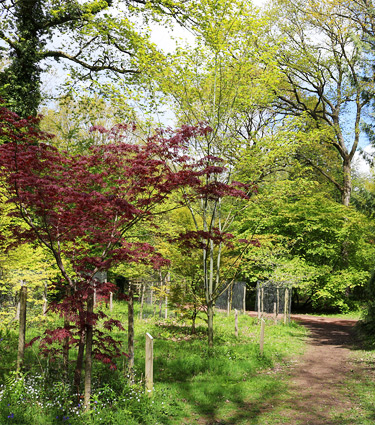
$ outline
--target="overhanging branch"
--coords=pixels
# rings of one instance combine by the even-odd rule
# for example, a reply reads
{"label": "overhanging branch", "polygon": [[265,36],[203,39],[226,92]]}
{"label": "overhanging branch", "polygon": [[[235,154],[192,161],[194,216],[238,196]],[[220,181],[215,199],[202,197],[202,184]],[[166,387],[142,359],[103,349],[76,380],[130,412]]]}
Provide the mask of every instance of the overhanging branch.
{"label": "overhanging branch", "polygon": [[121,68],[117,66],[109,64],[104,64],[98,65],[86,62],[82,60],[75,56],[73,56],[61,51],[46,51],[41,54],[42,59],[43,58],[65,59],[69,61],[77,64],[88,70],[95,72],[103,71],[108,70],[121,74],[130,74],[128,73],[136,74],[140,73],[140,71],[132,69]]}

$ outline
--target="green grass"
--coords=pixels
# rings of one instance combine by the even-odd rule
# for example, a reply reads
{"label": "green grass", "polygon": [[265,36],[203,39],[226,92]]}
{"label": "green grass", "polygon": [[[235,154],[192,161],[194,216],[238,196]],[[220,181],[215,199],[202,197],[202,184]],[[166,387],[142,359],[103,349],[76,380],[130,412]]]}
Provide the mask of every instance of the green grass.
{"label": "green grass", "polygon": [[358,320],[361,318],[362,312],[363,311],[357,310],[359,311],[354,311],[346,313],[327,313],[329,314],[323,313],[311,313],[305,315],[312,316],[316,316],[333,318],[342,319]]}
{"label": "green grass", "polygon": [[346,411],[337,418],[342,425],[373,425],[375,422],[375,404],[374,400],[375,388],[375,352],[372,348],[371,350],[359,350],[351,352],[351,359],[352,369],[347,378],[342,388],[343,395],[349,396],[353,407]]}
{"label": "green grass", "polygon": [[[259,354],[259,341],[260,327],[256,319],[243,315],[239,316],[239,337],[234,336],[234,316],[216,314],[214,348],[208,351],[205,321],[199,320],[195,335],[191,335],[189,326],[178,323],[175,319],[161,320],[157,318],[137,319],[135,325],[135,358],[136,384],[130,387],[126,379],[126,361],[119,359],[117,371],[110,371],[107,365],[94,363],[92,412],[84,414],[77,398],[69,385],[63,383],[60,360],[48,364],[40,355],[36,348],[28,349],[25,361],[26,373],[23,379],[17,381],[12,373],[15,366],[15,352],[17,337],[14,330],[0,336],[1,375],[0,380],[0,424],[45,425],[65,424],[78,425],[85,424],[128,425],[143,424],[188,425],[204,420],[214,423],[256,424],[262,408],[286,390],[287,382],[280,378],[289,361],[302,353],[306,332],[304,328],[294,323],[286,326],[268,321],[265,333],[264,356]],[[143,384],[145,337],[147,331],[154,337],[154,395],[150,398],[145,396]],[[111,316],[126,324],[127,314],[126,303],[116,303]],[[112,332],[112,336],[121,339],[126,352],[126,332]],[[27,339],[31,338],[43,329],[34,326],[27,331]],[[72,352],[72,370],[74,365],[74,356]]]}

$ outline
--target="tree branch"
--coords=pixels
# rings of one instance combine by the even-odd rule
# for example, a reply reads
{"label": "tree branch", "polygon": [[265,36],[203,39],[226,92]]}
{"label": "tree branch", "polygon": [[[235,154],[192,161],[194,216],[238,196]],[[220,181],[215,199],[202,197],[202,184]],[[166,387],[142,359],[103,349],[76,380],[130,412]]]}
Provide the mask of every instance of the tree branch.
{"label": "tree branch", "polygon": [[61,51],[46,51],[41,54],[41,58],[46,58],[51,57],[55,59],[65,59],[69,61],[77,64],[91,71],[97,72],[100,71],[108,70],[122,74],[126,74],[130,73],[137,74],[141,71],[130,69],[120,68],[116,66],[109,64],[105,64],[99,65],[91,64],[82,60],[75,56],[73,56]]}
{"label": "tree branch", "polygon": [[304,155],[300,153],[296,155],[298,160],[298,157],[302,157],[305,161],[318,171],[326,178],[332,183],[333,183],[340,192],[341,194],[343,191],[343,187],[331,176],[327,173],[320,167],[317,165],[310,159]]}

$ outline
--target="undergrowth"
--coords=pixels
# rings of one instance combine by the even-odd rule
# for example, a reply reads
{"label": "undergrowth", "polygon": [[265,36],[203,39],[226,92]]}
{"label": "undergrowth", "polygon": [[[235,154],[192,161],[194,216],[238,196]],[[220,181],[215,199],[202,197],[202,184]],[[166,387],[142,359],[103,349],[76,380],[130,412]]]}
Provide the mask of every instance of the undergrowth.
{"label": "undergrowth", "polygon": [[[116,371],[110,370],[108,366],[98,363],[94,363],[93,388],[90,412],[85,412],[82,405],[82,396],[71,386],[72,376],[63,377],[61,360],[43,359],[35,346],[27,349],[24,373],[17,377],[14,372],[17,336],[15,330],[3,331],[0,336],[1,367],[0,372],[0,425],[10,424],[29,425],[86,425],[187,424],[194,423],[195,418],[206,418],[211,421],[220,418],[237,418],[242,407],[251,402],[253,406],[253,414],[257,415],[260,408],[278,392],[283,390],[284,383],[277,378],[277,374],[288,360],[302,352],[305,329],[293,323],[287,326],[274,325],[272,321],[267,322],[264,355],[260,356],[259,347],[260,326],[255,319],[243,314],[239,318],[239,336],[234,336],[234,316],[216,314],[214,348],[208,351],[205,321],[199,321],[195,334],[191,334],[190,327],[174,318],[162,319],[151,317],[141,320],[137,319],[135,325],[135,382],[130,384],[127,375],[126,357],[119,359]],[[143,381],[144,367],[145,335],[147,331],[154,337],[154,391],[151,397],[145,394]],[[122,321],[126,328],[127,309],[126,303],[116,303],[110,316]],[[122,339],[125,352],[127,336],[125,332],[113,332],[111,336]],[[27,340],[33,337],[42,330],[31,326],[27,331]],[[73,369],[75,352],[70,357]]]}

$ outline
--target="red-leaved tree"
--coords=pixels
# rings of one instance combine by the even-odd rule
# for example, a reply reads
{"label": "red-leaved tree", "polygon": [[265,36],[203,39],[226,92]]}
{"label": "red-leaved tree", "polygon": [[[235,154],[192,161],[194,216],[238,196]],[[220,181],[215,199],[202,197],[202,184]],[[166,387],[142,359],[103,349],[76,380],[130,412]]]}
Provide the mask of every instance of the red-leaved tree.
{"label": "red-leaved tree", "polygon": [[[147,243],[132,242],[127,236],[130,229],[141,222],[152,218],[156,206],[163,204],[173,191],[184,186],[200,188],[202,174],[220,172],[216,170],[205,170],[186,155],[185,147],[189,139],[203,135],[211,130],[203,125],[182,128],[173,132],[164,133],[160,131],[143,143],[134,143],[134,128],[119,126],[109,132],[102,128],[94,129],[108,136],[104,145],[94,147],[86,155],[70,155],[49,145],[48,141],[52,136],[40,131],[35,125],[37,121],[22,120],[5,108],[0,108],[0,138],[3,143],[0,147],[0,182],[4,194],[16,207],[15,214],[27,223],[27,228],[14,225],[13,230],[19,241],[35,241],[47,248],[53,256],[62,277],[57,284],[63,296],[61,301],[52,304],[49,308],[65,318],[65,327],[47,331],[40,343],[45,350],[51,350],[51,343],[62,342],[66,365],[68,348],[74,345],[79,348],[75,372],[75,384],[79,386],[83,364],[85,359],[85,405],[89,405],[91,390],[91,374],[93,357],[113,366],[114,357],[121,355],[119,344],[109,336],[94,329],[98,319],[106,319],[104,312],[94,311],[93,300],[94,287],[104,297],[114,290],[114,284],[99,282],[96,278],[98,272],[108,270],[111,266],[120,262],[148,262],[159,268],[166,261]],[[122,327],[118,321],[105,320],[103,328]]]}
{"label": "red-leaved tree", "polygon": [[[14,214],[28,224],[27,228],[13,224],[13,231],[19,242],[32,241],[44,246],[53,256],[62,277],[55,284],[62,296],[60,301],[52,303],[49,308],[64,317],[64,327],[48,330],[40,342],[42,349],[48,352],[59,350],[63,352],[64,364],[68,366],[69,347],[77,346],[78,354],[75,369],[74,384],[79,387],[84,362],[84,402],[88,408],[90,400],[92,363],[93,357],[115,368],[114,359],[122,354],[119,342],[94,326],[101,318],[105,329],[122,328],[120,322],[108,319],[100,309],[94,309],[94,292],[105,298],[116,289],[112,283],[99,281],[96,276],[117,263],[146,262],[157,268],[167,263],[150,244],[135,242],[128,233],[135,226],[152,219],[156,211],[160,215],[164,202],[177,190],[182,190],[183,196],[175,198],[178,204],[192,205],[194,201],[217,204],[224,197],[248,198],[242,186],[234,182],[229,184],[219,177],[225,174],[225,169],[219,158],[208,156],[198,160],[187,156],[187,147],[192,139],[206,136],[212,130],[205,125],[185,126],[177,130],[157,131],[155,135],[142,142],[137,140],[133,126],[119,125],[110,130],[99,127],[92,130],[103,133],[103,145],[92,147],[88,153],[79,155],[61,152],[47,143],[52,136],[38,130],[36,119],[23,120],[5,108],[0,109],[0,183],[4,194],[16,208]],[[231,237],[214,219],[201,230],[197,229],[180,237],[183,244],[203,247],[205,271],[212,255],[214,245],[221,245]],[[205,288],[210,283],[205,272],[204,277]],[[215,299],[210,296],[208,307],[212,307]]]}

